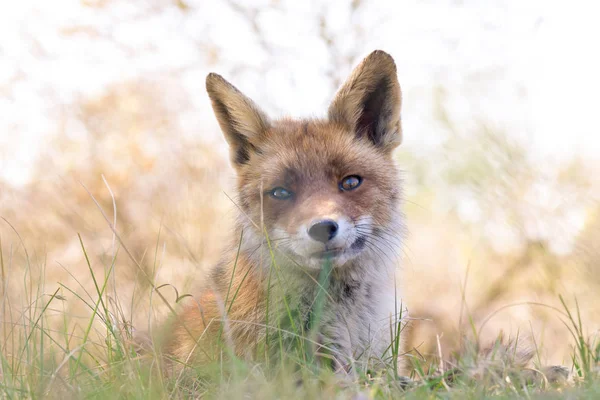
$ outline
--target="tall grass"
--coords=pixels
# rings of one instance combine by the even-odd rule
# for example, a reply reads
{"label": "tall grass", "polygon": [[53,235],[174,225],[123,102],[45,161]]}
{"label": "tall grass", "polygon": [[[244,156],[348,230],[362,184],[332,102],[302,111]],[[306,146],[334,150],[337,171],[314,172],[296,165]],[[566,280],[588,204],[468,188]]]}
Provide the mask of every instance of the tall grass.
{"label": "tall grass", "polygon": [[[175,375],[165,373],[166,356],[154,342],[142,349],[136,340],[131,318],[126,317],[127,300],[118,295],[115,277],[116,264],[123,257],[134,263],[152,289],[144,295],[158,297],[171,314],[176,314],[179,302],[188,296],[173,288],[177,297],[171,303],[160,291],[168,285],[156,285],[154,278],[158,263],[159,237],[154,252],[153,270],[149,273],[142,267],[116,230],[116,207],[113,202],[115,217],[112,222],[92,196],[104,219],[113,232],[112,254],[100,274],[94,266],[83,237],[77,234],[81,253],[92,284],[91,292],[75,277],[76,286],[45,281],[45,259],[36,265],[19,233],[8,220],[2,219],[15,234],[25,257],[17,260],[13,246],[5,250],[0,236],[1,308],[0,395],[4,398],[274,398],[388,398],[407,397],[477,398],[490,396],[526,398],[559,394],[546,378],[543,366],[527,367],[517,362],[521,338],[506,342],[501,338],[486,351],[478,344],[479,333],[487,320],[477,329],[462,296],[473,337],[453,360],[445,360],[439,339],[437,356],[422,357],[417,348],[403,354],[402,343],[406,326],[402,317],[403,309],[396,310],[397,322],[390,326],[389,356],[376,366],[369,363],[348,373],[340,370],[330,359],[335,350],[321,344],[318,337],[322,317],[330,296],[328,291],[332,265],[326,261],[315,282],[317,289],[307,324],[299,323],[298,312],[286,296],[278,296],[270,292],[272,287],[285,288],[288,283],[278,264],[267,233],[265,239],[271,263],[266,306],[265,339],[253,360],[237,358],[222,328],[214,348],[207,350],[215,356],[212,362],[199,366],[183,362],[183,372]],[[598,368],[600,361],[600,341],[586,337],[578,302],[572,308],[560,297],[564,312],[557,311],[574,339],[570,368],[575,379],[559,388],[580,395],[593,395],[600,391]],[[243,238],[242,232],[225,301],[226,308],[222,326],[227,322],[227,315],[237,298],[246,275],[237,287],[233,284]],[[22,304],[12,304],[9,292],[16,282],[22,286]],[[87,311],[83,319],[70,313],[64,304],[78,302]],[[269,309],[276,302],[283,302],[283,316],[269,321]],[[22,277],[12,275],[11,271],[24,271]],[[129,315],[135,314],[132,298]]]}

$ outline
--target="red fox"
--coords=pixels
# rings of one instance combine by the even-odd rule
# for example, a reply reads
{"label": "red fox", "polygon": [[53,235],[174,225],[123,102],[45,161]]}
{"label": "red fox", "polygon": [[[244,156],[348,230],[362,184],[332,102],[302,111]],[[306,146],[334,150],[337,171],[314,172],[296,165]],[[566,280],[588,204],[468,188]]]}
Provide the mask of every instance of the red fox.
{"label": "red fox", "polygon": [[383,51],[374,51],[359,64],[339,90],[329,107],[326,119],[271,119],[250,99],[219,75],[212,73],[207,76],[206,86],[216,117],[230,149],[231,162],[237,174],[237,204],[239,213],[230,245],[221,263],[212,270],[202,293],[174,319],[164,350],[181,365],[195,365],[209,361],[218,339],[228,345],[236,356],[254,358],[270,335],[294,337],[311,332],[317,351],[326,354],[336,368],[350,369],[358,362],[391,357],[392,338],[402,324],[401,296],[396,285],[395,275],[404,231],[404,219],[399,207],[402,194],[401,181],[392,154],[401,141],[401,91],[393,58]]}

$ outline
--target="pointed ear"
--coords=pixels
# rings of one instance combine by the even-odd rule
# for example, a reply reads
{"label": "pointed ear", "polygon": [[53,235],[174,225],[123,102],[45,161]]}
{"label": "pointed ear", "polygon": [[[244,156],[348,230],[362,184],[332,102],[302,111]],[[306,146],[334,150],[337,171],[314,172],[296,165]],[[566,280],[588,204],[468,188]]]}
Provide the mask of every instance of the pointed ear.
{"label": "pointed ear", "polygon": [[390,151],[401,143],[402,137],[400,118],[401,100],[401,91],[397,76],[396,66],[392,57],[383,51],[378,50],[373,52],[362,61],[354,70],[349,78],[338,91],[329,109],[328,114],[330,121],[341,123],[347,126],[359,137],[366,137],[374,144],[385,151]]}
{"label": "pointed ear", "polygon": [[256,104],[218,74],[210,73],[206,79],[206,89],[211,100],[213,109],[223,133],[230,147],[230,155],[233,164],[236,168],[244,164],[249,160],[251,152],[256,151],[257,144],[268,129],[270,125],[269,119]]}

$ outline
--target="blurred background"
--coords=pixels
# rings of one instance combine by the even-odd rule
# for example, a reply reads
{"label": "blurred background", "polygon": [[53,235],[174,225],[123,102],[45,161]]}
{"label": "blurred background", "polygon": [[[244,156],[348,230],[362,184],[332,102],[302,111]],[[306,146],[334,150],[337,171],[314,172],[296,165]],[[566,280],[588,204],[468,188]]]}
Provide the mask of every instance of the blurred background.
{"label": "blurred background", "polygon": [[[396,154],[404,176],[405,208],[410,232],[399,274],[409,312],[415,319],[407,339],[423,355],[437,354],[436,335],[441,335],[442,350],[447,354],[459,346],[462,335],[472,336],[472,324],[485,342],[503,331],[509,336],[529,337],[539,349],[541,361],[570,364],[571,336],[561,321],[559,294],[573,308],[577,299],[586,333],[594,336],[600,326],[600,143],[597,125],[600,61],[597,52],[600,29],[590,2],[438,0],[424,1],[335,0],[329,1],[254,0],[57,0],[5,2],[0,5],[0,241],[2,258],[1,313],[4,336],[10,324],[29,323],[21,310],[60,287],[61,301],[49,307],[62,327],[64,310],[76,338],[90,314],[79,297],[89,299],[94,284],[84,256],[101,278],[114,263],[115,280],[109,282],[109,295],[124,317],[143,329],[148,325],[150,293],[147,277],[187,293],[202,281],[203,272],[216,261],[235,212],[231,199],[234,178],[226,148],[205,92],[204,79],[209,71],[219,72],[274,116],[322,117],[335,91],[356,63],[374,49],[383,49],[395,57],[403,93],[404,143]],[[103,213],[115,224],[131,258],[118,243]],[[175,291],[165,286],[163,295],[174,302]]]}

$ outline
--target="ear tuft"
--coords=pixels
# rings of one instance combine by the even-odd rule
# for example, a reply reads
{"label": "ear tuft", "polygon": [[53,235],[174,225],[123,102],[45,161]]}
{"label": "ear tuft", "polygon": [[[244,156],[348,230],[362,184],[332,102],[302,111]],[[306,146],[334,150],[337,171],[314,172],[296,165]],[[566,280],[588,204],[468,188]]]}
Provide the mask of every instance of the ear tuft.
{"label": "ear tuft", "polygon": [[213,110],[223,133],[230,147],[231,160],[236,168],[249,161],[251,152],[255,151],[258,143],[270,127],[270,121],[264,112],[249,98],[244,95],[235,87],[219,75],[211,72],[206,79],[206,89],[211,100]]}
{"label": "ear tuft", "polygon": [[384,51],[376,50],[366,57],[353,71],[351,75],[338,91],[329,109],[329,120],[347,125],[358,137],[366,137],[376,146],[386,151],[391,150],[401,143],[402,137],[400,118],[401,100],[401,92],[395,63],[392,57]]}

